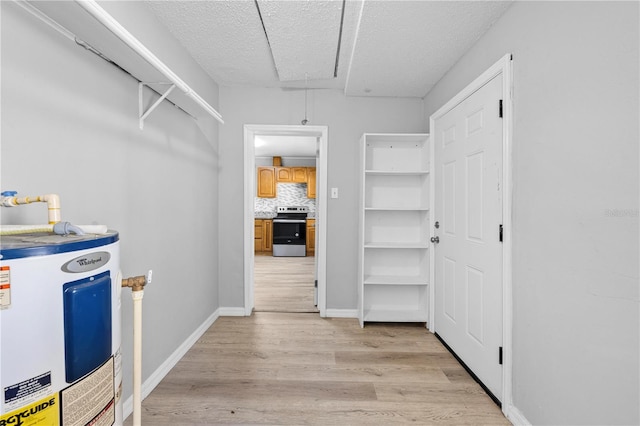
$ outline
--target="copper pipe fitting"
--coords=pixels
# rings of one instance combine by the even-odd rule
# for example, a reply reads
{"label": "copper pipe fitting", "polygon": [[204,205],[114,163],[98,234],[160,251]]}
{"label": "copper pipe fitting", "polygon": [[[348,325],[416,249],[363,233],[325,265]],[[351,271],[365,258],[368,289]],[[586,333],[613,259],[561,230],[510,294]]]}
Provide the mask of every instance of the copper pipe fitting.
{"label": "copper pipe fitting", "polygon": [[133,292],[134,291],[139,291],[143,290],[145,285],[147,284],[147,280],[146,276],[138,276],[134,277],[126,278],[122,279],[122,287],[131,287]]}

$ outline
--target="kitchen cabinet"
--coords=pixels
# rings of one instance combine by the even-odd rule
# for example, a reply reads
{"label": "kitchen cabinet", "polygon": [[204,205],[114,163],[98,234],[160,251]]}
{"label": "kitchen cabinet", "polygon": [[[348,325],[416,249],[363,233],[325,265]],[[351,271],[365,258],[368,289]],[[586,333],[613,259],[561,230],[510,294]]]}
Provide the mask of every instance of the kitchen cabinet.
{"label": "kitchen cabinet", "polygon": [[284,183],[307,183],[307,167],[276,167],[276,181]]}
{"label": "kitchen cabinet", "polygon": [[289,183],[292,182],[292,178],[291,169],[288,167],[276,167],[276,181],[279,182]]}
{"label": "kitchen cabinet", "polygon": [[316,167],[280,167],[264,166],[257,168],[257,196],[261,198],[277,198],[277,183],[307,183],[307,198],[316,198]]}
{"label": "kitchen cabinet", "polygon": [[263,198],[276,198],[276,167],[257,167],[257,196]]}
{"label": "kitchen cabinet", "polygon": [[292,182],[297,183],[307,183],[307,167],[292,167],[291,170],[292,178]]}
{"label": "kitchen cabinet", "polygon": [[315,255],[315,219],[307,219],[306,224],[306,250],[307,256],[311,256]]}
{"label": "kitchen cabinet", "polygon": [[263,244],[264,236],[262,219],[254,219],[254,252],[259,253],[263,251]]}
{"label": "kitchen cabinet", "polygon": [[263,242],[263,252],[272,252],[273,250],[272,246],[273,242],[273,219],[263,219],[263,233],[264,237]]}
{"label": "kitchen cabinet", "polygon": [[358,288],[359,320],[362,327],[366,321],[401,322],[426,322],[428,318],[428,290],[430,270],[430,205],[429,190],[430,140],[428,134],[364,134],[361,139],[360,233],[359,240]]}
{"label": "kitchen cabinet", "polygon": [[254,219],[254,252],[259,253],[272,252],[272,242],[273,238],[272,235],[273,219]]}
{"label": "kitchen cabinet", "polygon": [[307,169],[307,197],[310,198],[316,198],[316,168],[314,167],[310,167],[308,168]]}

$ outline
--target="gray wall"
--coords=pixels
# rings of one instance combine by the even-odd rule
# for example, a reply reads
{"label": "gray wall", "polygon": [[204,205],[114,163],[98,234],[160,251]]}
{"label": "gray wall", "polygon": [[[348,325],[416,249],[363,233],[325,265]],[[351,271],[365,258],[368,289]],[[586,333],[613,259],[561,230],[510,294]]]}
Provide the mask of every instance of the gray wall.
{"label": "gray wall", "polygon": [[532,424],[639,424],[638,207],[639,53],[638,2],[516,2],[493,28],[452,68],[424,100],[427,117],[506,53],[514,53],[514,120],[513,143],[514,206],[513,219],[514,404]]}
{"label": "gray wall", "polygon": [[[217,270],[218,249],[217,238],[218,216],[217,126],[212,119],[202,118],[196,121],[165,102],[152,114],[142,132],[137,127],[137,81],[57,33],[13,3],[2,1],[2,67],[1,188],[18,190],[23,196],[57,192],[61,197],[62,219],[80,224],[104,224],[120,232],[121,268],[125,277],[144,273],[149,269],[154,269],[154,281],[146,291],[144,300],[143,381],[160,366],[218,307]],[[135,21],[140,37],[153,50],[161,46],[164,60],[173,67],[172,59],[187,68],[185,55],[178,44],[150,17],[141,3],[123,2],[111,6],[117,19]],[[123,338],[124,398],[131,396],[132,336],[132,301],[123,291]],[[30,205],[1,210],[3,223],[42,223],[46,218],[46,206]],[[192,61],[184,78],[205,90],[203,96],[216,106],[218,87]]]}
{"label": "gray wall", "polygon": [[[358,166],[359,139],[363,132],[420,132],[424,130],[421,99],[347,98],[339,90],[309,91],[309,125],[328,125],[328,188],[339,187],[339,199],[327,199],[327,309],[344,309],[355,310],[357,306],[357,282]],[[220,182],[225,182],[220,187],[220,304],[225,307],[243,307],[243,244],[248,243],[243,236],[243,174],[244,156],[243,125],[248,124],[266,124],[299,125],[304,116],[304,91],[283,91],[279,89],[248,89],[220,87],[220,106],[225,118],[225,125],[220,127]]]}

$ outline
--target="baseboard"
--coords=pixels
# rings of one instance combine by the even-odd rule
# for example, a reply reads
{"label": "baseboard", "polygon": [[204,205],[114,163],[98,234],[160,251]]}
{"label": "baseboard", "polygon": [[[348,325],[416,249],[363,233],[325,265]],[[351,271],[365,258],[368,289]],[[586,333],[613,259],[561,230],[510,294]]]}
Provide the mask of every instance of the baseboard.
{"label": "baseboard", "polygon": [[358,318],[358,310],[346,309],[326,309],[325,313],[326,317],[333,318]]}
{"label": "baseboard", "polygon": [[[199,326],[162,364],[142,383],[141,390],[141,397],[143,401],[187,352],[207,330],[221,315],[219,308]],[[123,420],[133,413],[133,395],[123,402]]]}
{"label": "baseboard", "polygon": [[530,426],[533,424],[527,420],[521,411],[511,404],[504,413],[507,418],[513,425],[520,426]]}
{"label": "baseboard", "polygon": [[246,316],[245,309],[244,307],[222,307],[218,309],[219,315],[220,316]]}

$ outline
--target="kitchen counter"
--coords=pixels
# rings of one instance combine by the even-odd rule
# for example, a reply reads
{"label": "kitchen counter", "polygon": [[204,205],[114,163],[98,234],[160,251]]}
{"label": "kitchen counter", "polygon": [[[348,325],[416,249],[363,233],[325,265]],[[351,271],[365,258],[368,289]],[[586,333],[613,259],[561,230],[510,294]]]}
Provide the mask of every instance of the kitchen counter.
{"label": "kitchen counter", "polygon": [[275,217],[276,215],[276,213],[275,212],[267,211],[255,211],[254,214],[254,218],[257,219],[271,219]]}
{"label": "kitchen counter", "polygon": [[[267,211],[255,211],[254,214],[254,218],[257,219],[272,219],[276,217],[276,213],[275,212]],[[316,218],[315,217],[315,212],[308,212],[307,214],[307,218],[312,219]]]}

